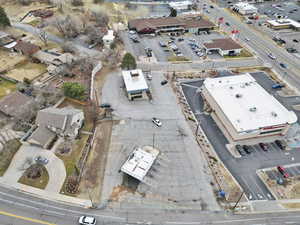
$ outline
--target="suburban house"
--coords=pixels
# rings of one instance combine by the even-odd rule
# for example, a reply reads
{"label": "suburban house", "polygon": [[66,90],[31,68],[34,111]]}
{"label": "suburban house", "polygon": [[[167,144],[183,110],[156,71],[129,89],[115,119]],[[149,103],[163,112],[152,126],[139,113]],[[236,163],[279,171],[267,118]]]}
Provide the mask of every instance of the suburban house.
{"label": "suburban house", "polygon": [[191,32],[196,33],[196,32],[212,30],[215,28],[215,24],[205,19],[200,16],[191,16],[187,17],[167,17],[149,18],[145,18],[130,20],[128,23],[128,27],[130,30],[134,30],[138,33],[143,34],[149,34],[153,33],[157,34],[161,33],[182,32],[180,33],[187,32]]}
{"label": "suburban house", "polygon": [[233,5],[232,10],[242,15],[249,15],[258,13],[258,9],[254,6],[250,4],[247,2],[239,2]]}
{"label": "suburban house", "polygon": [[36,122],[37,127],[30,136],[27,141],[31,144],[40,146],[44,148],[48,148],[50,144],[54,141],[57,136],[64,137],[75,138],[78,134],[80,128],[82,127],[84,118],[84,114],[82,110],[76,109],[71,107],[59,108],[55,108],[51,107],[39,111],[37,115]]}
{"label": "suburban house", "polygon": [[23,41],[19,40],[21,41],[17,41],[16,45],[13,46],[13,50],[20,53],[21,54],[28,56],[32,56],[35,53],[40,50],[40,47],[29,42]]}
{"label": "suburban house", "polygon": [[104,44],[104,46],[109,47],[110,47],[110,44],[113,43],[113,42],[115,38],[113,30],[108,30],[106,35],[104,35],[102,39]]}
{"label": "suburban house", "polygon": [[14,117],[16,117],[20,115],[24,112],[24,109],[30,108],[34,103],[34,99],[26,95],[25,95],[18,91],[17,91],[7,95],[0,99],[0,111],[7,116]]}
{"label": "suburban house", "polygon": [[142,99],[148,99],[149,88],[146,81],[142,71],[141,69],[137,69],[135,70],[130,70],[122,71],[122,75],[125,85],[126,90],[129,100]]}
{"label": "suburban house", "polygon": [[6,49],[10,48],[10,47],[15,45],[16,44],[15,39],[8,34],[8,33],[0,31],[0,47],[2,47]]}
{"label": "suburban house", "polygon": [[240,54],[243,48],[240,44],[236,43],[233,39],[229,38],[224,38],[222,39],[213,39],[209,42],[207,42],[203,43],[205,49],[207,54],[213,53],[215,52],[221,55],[221,56],[232,55],[236,55]]}
{"label": "suburban house", "polygon": [[295,21],[291,19],[278,19],[276,20],[269,20],[265,22],[271,27],[271,28],[276,30],[285,29],[293,29],[297,31],[300,31],[300,23]]}

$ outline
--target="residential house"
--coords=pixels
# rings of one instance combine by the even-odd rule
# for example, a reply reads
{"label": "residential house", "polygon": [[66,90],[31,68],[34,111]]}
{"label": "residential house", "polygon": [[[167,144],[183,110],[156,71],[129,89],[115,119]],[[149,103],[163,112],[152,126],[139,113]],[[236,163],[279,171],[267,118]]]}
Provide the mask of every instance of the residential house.
{"label": "residential house", "polygon": [[17,41],[16,45],[13,46],[13,50],[20,53],[21,54],[28,56],[32,56],[35,53],[40,50],[40,47],[29,42],[18,40],[20,41]]}
{"label": "residential house", "polygon": [[36,122],[37,128],[30,136],[27,141],[32,144],[40,146],[44,148],[48,148],[50,144],[54,141],[57,136],[62,137],[75,138],[78,134],[80,128],[82,127],[84,118],[84,114],[82,110],[76,109],[71,107],[61,108],[55,108],[51,107],[39,111],[37,115]]}

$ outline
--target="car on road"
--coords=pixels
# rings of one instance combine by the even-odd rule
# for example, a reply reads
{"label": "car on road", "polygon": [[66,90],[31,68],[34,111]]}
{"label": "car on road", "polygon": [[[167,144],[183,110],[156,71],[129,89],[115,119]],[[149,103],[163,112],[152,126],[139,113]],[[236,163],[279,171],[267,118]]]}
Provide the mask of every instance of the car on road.
{"label": "car on road", "polygon": [[211,6],[209,7],[213,9],[215,7],[213,5],[209,5]]}
{"label": "car on road", "polygon": [[283,63],[279,63],[279,64],[283,69],[287,69],[287,65]]}
{"label": "car on road", "polygon": [[167,47],[167,46],[164,42],[160,41],[159,44],[161,47]]}
{"label": "car on road", "polygon": [[246,37],[245,40],[246,41],[250,41],[250,39]]}
{"label": "car on road", "polygon": [[259,143],[260,148],[264,151],[268,151],[268,145],[264,143]]}
{"label": "car on road", "polygon": [[293,42],[298,43],[300,42],[296,39],[293,39]]}
{"label": "car on road", "polygon": [[100,108],[111,108],[111,105],[108,103],[102,103],[100,106]]}
{"label": "car on road", "polygon": [[284,178],[288,178],[289,176],[288,172],[286,170],[283,166],[277,166],[277,170],[282,174]]}
{"label": "car on road", "polygon": [[147,57],[152,57],[152,49],[150,48],[145,48],[145,50]]}
{"label": "car on road", "polygon": [[45,165],[50,161],[48,159],[42,156],[39,156],[35,157],[35,159],[36,163],[44,165]]}
{"label": "car on road", "polygon": [[250,153],[252,152],[249,146],[245,145],[242,146],[242,147],[244,151],[248,154],[252,154]]}
{"label": "car on road", "polygon": [[282,141],[278,140],[274,140],[276,141],[274,143],[282,150],[286,149],[285,148],[285,146]]}
{"label": "car on road", "polygon": [[159,127],[163,126],[162,125],[162,122],[158,119],[155,117],[153,117],[152,120],[153,123]]}
{"label": "car on road", "polygon": [[276,59],[276,56],[275,56],[271,53],[266,54],[268,55],[268,57],[274,60]]}
{"label": "car on road", "polygon": [[225,25],[229,26],[231,25],[227,22],[225,22]]}
{"label": "car on road", "polygon": [[152,75],[148,73],[146,75],[147,80],[150,80],[148,81],[152,80]]}
{"label": "car on road", "polygon": [[136,34],[136,31],[132,30],[131,31],[130,29],[129,34],[134,35],[132,34]]}
{"label": "car on road", "polygon": [[168,83],[168,81],[167,80],[163,80],[162,82],[161,80],[161,85],[164,85]]}
{"label": "car on road", "polygon": [[81,216],[79,219],[79,224],[84,225],[96,225],[96,219],[94,217],[88,216]]}
{"label": "car on road", "polygon": [[178,40],[179,42],[184,41],[184,38],[178,38]]}
{"label": "car on road", "polygon": [[272,89],[280,89],[284,87],[286,85],[278,83],[273,85],[272,84]]}
{"label": "car on road", "polygon": [[287,52],[292,53],[298,53],[297,49],[293,48],[286,48]]}

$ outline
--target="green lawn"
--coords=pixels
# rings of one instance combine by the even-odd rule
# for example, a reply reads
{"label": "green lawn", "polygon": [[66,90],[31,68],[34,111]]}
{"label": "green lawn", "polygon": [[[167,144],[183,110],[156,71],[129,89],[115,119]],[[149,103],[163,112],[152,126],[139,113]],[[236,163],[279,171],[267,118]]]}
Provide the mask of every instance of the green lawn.
{"label": "green lawn", "polygon": [[239,55],[235,56],[225,56],[223,57],[229,59],[240,58],[244,58],[251,57],[254,55],[252,54],[248,51],[245,49],[243,49]]}
{"label": "green lawn", "polygon": [[183,61],[189,61],[189,59],[183,56],[172,56],[168,58],[168,61],[172,62]]}
{"label": "green lawn", "polygon": [[11,161],[13,158],[15,154],[18,150],[20,148],[21,144],[17,139],[15,139],[8,141],[4,146],[2,151],[0,153],[0,176],[3,176],[5,172],[9,166]]}
{"label": "green lawn", "polygon": [[0,98],[1,98],[16,90],[16,83],[12,82],[2,78],[0,78]]}
{"label": "green lawn", "polygon": [[33,179],[27,177],[27,173],[30,168],[37,165],[36,163],[35,165],[31,165],[23,174],[22,176],[18,181],[19,183],[41,189],[45,189],[46,185],[47,186],[49,179],[49,175],[46,168],[42,165],[38,165],[40,167],[42,172],[41,171],[41,175],[39,178]]}

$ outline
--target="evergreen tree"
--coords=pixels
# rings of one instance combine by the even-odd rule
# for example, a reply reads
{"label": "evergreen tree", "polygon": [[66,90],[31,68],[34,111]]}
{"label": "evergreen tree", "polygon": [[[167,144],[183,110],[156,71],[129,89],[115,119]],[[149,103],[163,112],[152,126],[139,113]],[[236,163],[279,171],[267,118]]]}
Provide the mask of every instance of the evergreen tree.
{"label": "evergreen tree", "polygon": [[123,58],[121,66],[122,69],[128,69],[126,70],[136,69],[136,67],[137,67],[135,58],[129,53],[126,53]]}
{"label": "evergreen tree", "polygon": [[11,26],[9,18],[8,18],[6,13],[4,9],[0,6],[0,26],[6,27],[7,26]]}

